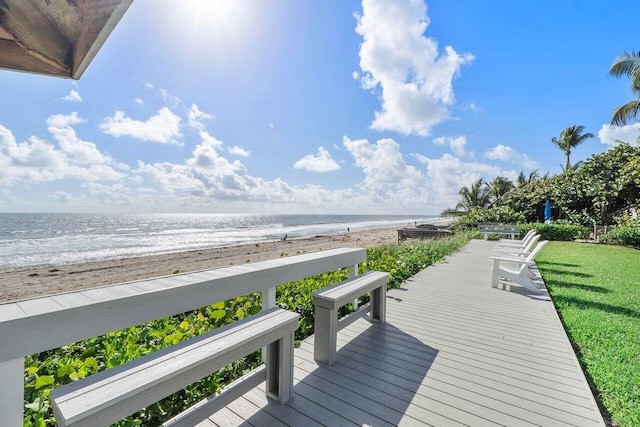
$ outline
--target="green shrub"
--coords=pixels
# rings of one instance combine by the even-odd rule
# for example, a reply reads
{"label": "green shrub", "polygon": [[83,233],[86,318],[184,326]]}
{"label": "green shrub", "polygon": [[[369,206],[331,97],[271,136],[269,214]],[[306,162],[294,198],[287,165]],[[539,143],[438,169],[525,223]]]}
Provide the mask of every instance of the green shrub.
{"label": "green shrub", "polygon": [[523,235],[532,229],[541,235],[540,240],[562,241],[573,241],[579,239],[585,239],[589,237],[590,230],[585,227],[576,225],[564,224],[529,223],[520,225],[521,234]]}
{"label": "green shrub", "polygon": [[525,216],[522,212],[517,212],[509,206],[496,206],[489,208],[483,208],[477,207],[462,215],[458,221],[457,225],[463,228],[474,228],[479,223],[519,224],[525,222]]}
{"label": "green shrub", "polygon": [[605,237],[608,242],[616,243],[621,245],[634,247],[636,248],[640,248],[640,226],[637,225],[621,226],[620,225],[607,232]]}

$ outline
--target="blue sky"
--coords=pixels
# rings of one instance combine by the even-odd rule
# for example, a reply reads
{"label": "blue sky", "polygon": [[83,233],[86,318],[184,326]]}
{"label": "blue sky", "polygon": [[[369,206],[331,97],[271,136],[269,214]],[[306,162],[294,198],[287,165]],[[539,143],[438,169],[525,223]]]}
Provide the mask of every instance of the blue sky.
{"label": "blue sky", "polygon": [[192,212],[436,214],[457,203],[459,189],[479,178],[514,177],[521,171],[557,174],[565,156],[550,141],[569,125],[582,125],[597,136],[573,150],[572,163],[609,149],[617,138],[634,143],[640,124],[609,129],[612,109],[632,99],[628,80],[610,77],[607,70],[617,55],[638,48],[640,5],[635,1],[572,1],[374,0],[297,1],[293,0],[135,0],[79,82],[0,70],[0,212]]}

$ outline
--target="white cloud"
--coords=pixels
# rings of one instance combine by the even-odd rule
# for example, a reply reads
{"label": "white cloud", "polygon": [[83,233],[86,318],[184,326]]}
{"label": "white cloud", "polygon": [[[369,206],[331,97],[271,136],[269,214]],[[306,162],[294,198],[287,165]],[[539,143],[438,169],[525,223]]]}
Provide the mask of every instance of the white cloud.
{"label": "white cloud", "polygon": [[17,143],[11,131],[0,124],[0,184],[9,185],[17,181],[23,181],[29,183],[35,183],[64,178],[64,168],[66,161],[66,156],[56,149],[53,145],[35,137],[31,137],[28,142]]}
{"label": "white cloud", "polygon": [[82,102],[82,99],[80,95],[77,91],[72,89],[69,94],[61,98],[62,100],[74,102]]}
{"label": "white cloud", "polygon": [[480,112],[484,111],[483,107],[480,106],[473,102],[469,102],[462,106],[464,111]]}
{"label": "white cloud", "polygon": [[47,119],[48,129],[58,143],[61,149],[79,163],[84,164],[107,164],[111,162],[111,158],[105,155],[99,151],[94,143],[84,141],[77,137],[76,133],[72,126],[85,122],[78,115],[76,111],[68,115],[55,115],[51,116]]}
{"label": "white cloud", "polygon": [[237,146],[233,146],[227,150],[230,154],[242,157],[249,157],[251,153],[251,152],[242,148]]}
{"label": "white cloud", "polygon": [[450,118],[449,107],[455,100],[452,84],[453,79],[458,75],[462,65],[470,62],[475,58],[470,54],[459,55],[451,46],[446,46],[441,56],[436,40],[423,36],[430,21],[426,15],[426,6],[423,1],[399,2],[395,0],[362,0],[363,12],[359,17],[356,32],[364,38],[360,48],[361,85],[366,89],[372,90],[380,86],[381,93],[382,110],[376,112],[371,127],[376,130],[392,130],[404,134],[429,135],[433,126]]}
{"label": "white cloud", "polygon": [[180,139],[182,136],[180,132],[180,126],[181,118],[166,107],[164,107],[146,121],[135,120],[127,117],[123,111],[117,111],[113,117],[107,117],[101,125],[100,123],[100,129],[105,133],[116,137],[127,136],[144,141],[166,144],[170,144],[183,145]]}
{"label": "white cloud", "polygon": [[270,122],[269,125],[269,126],[272,130],[275,126],[274,123]]}
{"label": "white cloud", "polygon": [[466,135],[462,135],[458,136],[452,137],[454,136],[439,137],[434,139],[433,142],[438,145],[448,145],[453,152],[459,155],[465,155],[465,147],[467,143]]}
{"label": "white cloud", "polygon": [[113,166],[123,169],[127,166],[117,164],[107,155],[100,152],[93,143],[84,141],[78,138],[72,126],[83,122],[76,112],[68,115],[52,115],[47,121],[49,131],[58,143],[58,147],[32,135],[27,142],[17,143],[10,130],[0,125],[0,183],[10,185],[19,182],[30,184],[64,179],[68,178],[86,181],[111,180],[118,180],[124,177],[123,173],[116,171]]}
{"label": "white cloud", "polygon": [[57,191],[54,193],[47,197],[51,199],[52,199],[59,203],[70,203],[74,201],[74,199],[73,195],[67,192],[63,191]]}
{"label": "white cloud", "polygon": [[204,130],[204,125],[203,121],[212,119],[214,117],[212,114],[206,113],[201,111],[196,104],[192,104],[188,112],[188,122],[189,126],[195,129],[200,130]]}
{"label": "white cloud", "polygon": [[261,178],[251,176],[241,162],[237,161],[232,162],[221,156],[218,151],[224,144],[204,131],[200,132],[201,142],[192,150],[192,156],[183,164],[175,164],[164,162],[149,164],[139,161],[137,172],[147,176],[153,183],[161,188],[166,196],[176,197],[186,200],[231,200],[247,202],[294,202],[303,193],[278,179],[267,181]]}
{"label": "white cloud", "polygon": [[509,146],[499,144],[484,154],[486,158],[519,164],[526,169],[531,170],[538,169],[539,167],[538,163],[530,158],[525,154],[521,153]]}
{"label": "white cloud", "polygon": [[168,104],[172,106],[173,108],[177,108],[181,106],[184,106],[184,104],[180,98],[173,95],[169,94],[167,90],[163,89],[160,89],[160,94],[164,101]]}
{"label": "white cloud", "polygon": [[638,145],[638,140],[640,129],[640,122],[633,124],[619,127],[606,124],[603,124],[598,133],[598,136],[602,143],[610,146],[614,146],[618,144],[618,141],[626,142],[632,145]]}
{"label": "white cloud", "polygon": [[356,166],[362,169],[365,176],[363,182],[358,186],[366,196],[370,204],[384,206],[388,208],[399,209],[403,208],[416,210],[427,205],[428,201],[425,178],[422,173],[413,166],[406,164],[400,149],[400,145],[392,139],[382,139],[373,144],[366,139],[358,140],[350,140],[346,135],[343,139],[343,144],[352,155]]}
{"label": "white cloud", "polygon": [[324,147],[320,146],[317,155],[310,154],[303,157],[294,164],[294,168],[315,172],[329,172],[339,170],[340,166],[332,158],[329,152]]}
{"label": "white cloud", "polygon": [[135,98],[134,101],[137,104],[141,105],[145,102],[140,98]]}

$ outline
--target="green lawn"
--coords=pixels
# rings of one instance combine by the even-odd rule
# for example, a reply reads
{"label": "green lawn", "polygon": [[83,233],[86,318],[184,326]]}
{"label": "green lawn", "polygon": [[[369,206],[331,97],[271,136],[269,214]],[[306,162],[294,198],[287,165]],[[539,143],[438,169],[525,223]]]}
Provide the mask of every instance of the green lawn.
{"label": "green lawn", "polygon": [[539,268],[582,365],[600,404],[618,426],[640,426],[640,251],[624,247],[566,242],[550,242],[536,260]]}

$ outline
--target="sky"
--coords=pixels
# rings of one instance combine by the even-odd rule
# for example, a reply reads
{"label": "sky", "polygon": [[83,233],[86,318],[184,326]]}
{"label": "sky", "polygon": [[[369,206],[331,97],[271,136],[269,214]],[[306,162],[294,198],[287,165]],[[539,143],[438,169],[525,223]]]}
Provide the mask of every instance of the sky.
{"label": "sky", "polygon": [[133,212],[379,214],[435,215],[459,202],[459,189],[481,178],[489,182],[499,175],[514,179],[520,173],[561,174],[565,154],[550,142],[569,126],[581,125],[595,136],[572,151],[572,164],[608,150],[619,140],[635,143],[640,123],[616,129],[609,126],[613,109],[633,99],[629,79],[616,79],[607,73],[618,54],[640,49],[639,4],[636,0],[601,1],[419,0],[135,0],[79,81],[0,70],[0,212]]}

